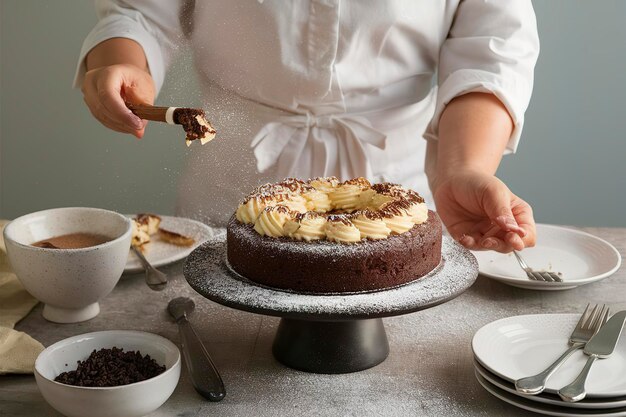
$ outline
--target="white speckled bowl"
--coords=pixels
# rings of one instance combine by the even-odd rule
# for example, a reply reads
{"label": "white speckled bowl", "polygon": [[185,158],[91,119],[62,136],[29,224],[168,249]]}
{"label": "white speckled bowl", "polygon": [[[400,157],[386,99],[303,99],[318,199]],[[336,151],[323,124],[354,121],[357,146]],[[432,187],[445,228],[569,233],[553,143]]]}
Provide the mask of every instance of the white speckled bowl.
{"label": "white speckled bowl", "polygon": [[[155,334],[138,331],[113,330],[89,333],[75,336],[62,340],[46,348],[38,357],[35,363],[35,376],[38,387],[46,401],[56,410],[69,417],[129,417],[142,416],[159,408],[172,394],[178,383],[181,370],[180,352],[176,345],[167,339]],[[129,351],[138,351],[143,355],[150,355],[157,363],[166,367],[165,372],[147,380],[126,385],[111,387],[82,387],[63,384],[53,380],[63,372],[76,369],[76,361],[87,359],[92,351],[114,346]]]}
{"label": "white speckled bowl", "polygon": [[[9,223],[4,230],[4,238],[10,263],[17,276],[28,292],[45,304],[42,316],[48,320],[60,323],[71,323],[83,321],[93,318],[99,313],[99,300],[110,293],[121,276],[128,257],[132,231],[130,219],[120,214],[105,209],[72,207],[46,210],[29,214],[18,218]],[[50,249],[31,246],[34,242],[60,235],[80,232],[96,233],[111,237],[111,240],[99,245],[78,249]]]}

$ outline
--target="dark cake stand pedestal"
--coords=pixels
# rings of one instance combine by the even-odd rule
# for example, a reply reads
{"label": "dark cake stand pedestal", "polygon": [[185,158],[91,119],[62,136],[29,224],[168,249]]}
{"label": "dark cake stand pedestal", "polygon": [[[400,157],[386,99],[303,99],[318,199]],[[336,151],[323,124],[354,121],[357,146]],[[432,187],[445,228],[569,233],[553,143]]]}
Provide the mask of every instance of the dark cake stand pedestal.
{"label": "dark cake stand pedestal", "polygon": [[432,307],[453,299],[472,285],[478,274],[478,266],[473,254],[444,235],[442,247],[442,261],[438,267],[426,276],[405,285],[380,291],[364,293],[319,295],[295,293],[266,287],[251,281],[233,271],[227,263],[225,235],[205,242],[189,255],[183,269],[184,275],[191,287],[206,298],[226,306],[249,312],[281,317],[273,347],[273,353],[277,360],[289,367],[308,372],[330,374],[354,372],[370,368],[384,361],[390,352],[382,318],[410,313]]}

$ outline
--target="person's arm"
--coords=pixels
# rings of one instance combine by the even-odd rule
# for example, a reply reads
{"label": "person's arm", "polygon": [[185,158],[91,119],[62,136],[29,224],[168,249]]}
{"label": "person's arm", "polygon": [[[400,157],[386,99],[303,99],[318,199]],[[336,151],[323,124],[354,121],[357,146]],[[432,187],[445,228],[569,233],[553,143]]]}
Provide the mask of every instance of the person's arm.
{"label": "person's arm", "polygon": [[437,174],[445,177],[462,169],[480,171],[491,175],[495,174],[513,129],[513,123],[509,114],[505,107],[494,95],[485,93],[469,93],[455,98],[446,107],[441,118],[439,128],[439,148],[437,170]]}
{"label": "person's arm", "polygon": [[146,57],[142,47],[135,41],[125,38],[112,38],[102,42],[96,46],[87,54],[85,63],[87,71],[101,67],[119,64],[125,64],[132,65],[149,73],[148,65]]}
{"label": "person's arm", "polygon": [[94,117],[106,126],[119,132],[133,134],[139,138],[143,136],[146,123],[131,112],[125,104],[126,101],[138,104],[154,104],[155,90],[154,82],[150,74],[146,57],[142,47],[133,40],[125,38],[113,38],[104,41],[93,48],[87,55],[85,60],[86,70],[82,86],[85,101]]}
{"label": "person's arm", "polygon": [[133,115],[124,105],[124,101],[152,104],[157,93],[163,83],[166,71],[174,55],[186,41],[179,18],[183,0],[154,1],[150,0],[135,0],[131,2],[120,0],[94,0],[98,21],[83,43],[79,58],[73,86],[82,88],[85,101],[93,115],[106,126],[120,132],[131,133],[138,137],[143,135],[146,122]]}
{"label": "person's arm", "polygon": [[451,235],[469,249],[490,249],[506,252],[534,245],[535,237],[535,226],[530,206],[510,191],[495,175],[503,153],[513,130],[513,122],[507,110],[500,100],[491,94],[479,93],[469,93],[455,98],[445,108],[439,124],[439,138],[435,169],[431,177],[431,183],[438,212]]}
{"label": "person's arm", "polygon": [[447,34],[439,52],[437,101],[432,121],[425,135],[428,140],[426,168],[438,211],[449,232],[462,244],[471,249],[492,249],[505,252],[534,245],[535,227],[530,206],[514,194],[495,175],[502,153],[515,152],[519,142],[524,122],[524,115],[532,93],[534,67],[538,56],[539,44],[535,17],[531,0],[518,0],[510,2],[498,2],[486,0],[465,0],[459,3]]}

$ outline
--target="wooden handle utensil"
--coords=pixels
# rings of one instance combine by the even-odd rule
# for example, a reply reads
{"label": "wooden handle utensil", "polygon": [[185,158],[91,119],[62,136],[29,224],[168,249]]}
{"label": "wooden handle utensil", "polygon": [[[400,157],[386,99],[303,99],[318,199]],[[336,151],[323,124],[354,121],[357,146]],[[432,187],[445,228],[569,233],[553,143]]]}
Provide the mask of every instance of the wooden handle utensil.
{"label": "wooden handle utensil", "polygon": [[126,103],[127,107],[136,115],[142,119],[161,122],[165,122],[169,124],[177,124],[182,125],[186,133],[186,143],[189,147],[192,141],[199,139],[202,145],[212,140],[216,136],[216,131],[206,118],[203,110],[190,108],[168,107],[161,107],[143,104],[138,104]]}

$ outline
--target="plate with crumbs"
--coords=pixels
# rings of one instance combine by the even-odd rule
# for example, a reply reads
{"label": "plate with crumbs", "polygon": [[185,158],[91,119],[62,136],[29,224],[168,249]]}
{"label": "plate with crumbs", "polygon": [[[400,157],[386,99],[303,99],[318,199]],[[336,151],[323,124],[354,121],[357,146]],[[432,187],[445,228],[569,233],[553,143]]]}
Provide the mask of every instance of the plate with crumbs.
{"label": "plate with crumbs", "polygon": [[[158,215],[161,220],[159,228],[193,239],[193,243],[187,246],[183,246],[170,243],[162,239],[158,233],[151,234],[149,243],[143,244],[143,253],[146,258],[154,267],[158,267],[170,264],[184,259],[197,247],[204,242],[218,234],[221,230],[212,228],[198,221],[187,218],[171,216]],[[142,272],[143,268],[137,256],[131,250],[123,273],[131,273]],[[136,218],[136,215],[126,215],[131,218]]]}
{"label": "plate with crumbs", "polygon": [[504,254],[493,251],[477,251],[473,252],[478,261],[480,274],[512,286],[528,289],[543,290],[563,290],[598,281],[608,277],[618,270],[621,264],[621,255],[612,244],[598,237],[588,233],[566,227],[543,224],[537,224],[537,239],[535,247],[527,248],[520,252],[526,263],[535,270],[555,272],[562,278],[564,282],[545,282],[529,280],[512,253]]}

